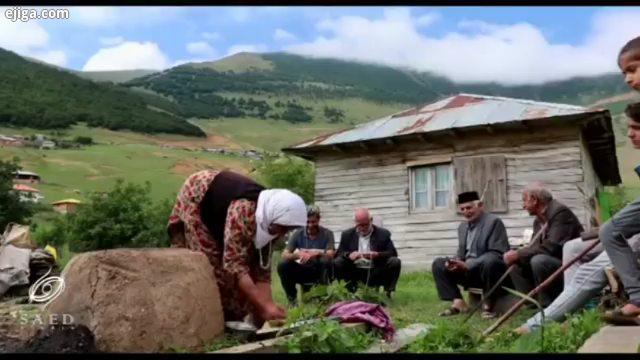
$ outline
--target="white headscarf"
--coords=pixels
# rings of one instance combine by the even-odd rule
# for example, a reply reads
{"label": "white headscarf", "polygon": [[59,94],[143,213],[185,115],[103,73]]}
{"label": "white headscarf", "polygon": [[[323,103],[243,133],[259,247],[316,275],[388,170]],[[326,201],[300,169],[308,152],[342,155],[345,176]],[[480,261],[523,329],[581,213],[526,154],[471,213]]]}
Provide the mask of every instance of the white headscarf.
{"label": "white headscarf", "polygon": [[269,234],[268,229],[269,225],[273,224],[277,224],[285,226],[306,226],[307,221],[306,208],[304,201],[300,196],[286,189],[271,189],[260,192],[257,203],[256,216],[257,231],[254,239],[254,243],[257,249],[261,249],[277,236]]}

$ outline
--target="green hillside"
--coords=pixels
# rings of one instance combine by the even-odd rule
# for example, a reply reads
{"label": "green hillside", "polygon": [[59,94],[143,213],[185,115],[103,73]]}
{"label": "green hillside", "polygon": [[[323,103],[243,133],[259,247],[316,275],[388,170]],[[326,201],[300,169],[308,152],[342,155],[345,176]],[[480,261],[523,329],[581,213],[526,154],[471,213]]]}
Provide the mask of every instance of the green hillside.
{"label": "green hillside", "polygon": [[[335,99],[359,99],[378,104],[404,104],[408,106],[434,101],[440,98],[461,92],[521,98],[534,100],[578,104],[583,105],[627,90],[617,74],[606,75],[589,78],[579,78],[533,86],[505,86],[497,84],[456,84],[443,77],[404,69],[332,59],[309,58],[285,53],[257,54],[243,53],[214,62],[187,64],[156,74],[149,75],[127,82],[126,86],[146,89],[173,99],[181,108],[180,114],[186,117],[209,118],[238,118],[249,117],[283,119],[292,122],[310,122],[309,114],[318,109],[308,102]],[[276,107],[275,100],[298,98],[307,100],[307,106],[301,108],[295,103],[285,102]],[[274,99],[272,103],[259,97]],[[338,107],[339,112],[348,110]],[[227,94],[244,95],[239,97]]]}
{"label": "green hillside", "polygon": [[[409,107],[461,92],[513,97],[544,101],[585,104],[624,92],[626,88],[617,74],[574,79],[535,86],[508,87],[497,84],[456,84],[443,77],[411,70],[339,60],[311,58],[283,53],[258,54],[240,53],[214,62],[190,63],[160,72],[149,73],[145,70],[78,73],[99,82],[88,81],[58,68],[26,60],[10,52],[0,50],[0,82],[4,85],[0,93],[9,104],[0,112],[0,124],[38,128],[61,128],[78,123],[115,130],[126,129],[144,133],[168,133],[205,136],[197,124],[211,131],[225,131],[225,136],[250,147],[255,146],[276,151],[275,144],[284,145],[303,140],[302,135],[316,136],[319,132],[337,130]],[[291,126],[293,130],[289,135],[281,130]],[[247,132],[246,125],[262,136]],[[100,81],[120,82],[127,79],[122,85]],[[207,119],[217,119],[218,122],[206,123]],[[252,142],[251,137],[258,137],[258,143]]]}
{"label": "green hillside", "polygon": [[[106,83],[95,83],[54,67],[26,60],[12,52],[0,49],[0,97],[3,101],[3,106],[0,110],[0,125],[26,126],[39,129],[58,128],[65,128],[80,122],[86,123],[90,126],[108,128],[114,130],[126,129],[146,133],[174,133],[195,136],[204,136],[202,130],[176,115],[154,109],[146,98],[126,88]],[[153,105],[157,108],[171,109],[172,103],[157,96]]]}

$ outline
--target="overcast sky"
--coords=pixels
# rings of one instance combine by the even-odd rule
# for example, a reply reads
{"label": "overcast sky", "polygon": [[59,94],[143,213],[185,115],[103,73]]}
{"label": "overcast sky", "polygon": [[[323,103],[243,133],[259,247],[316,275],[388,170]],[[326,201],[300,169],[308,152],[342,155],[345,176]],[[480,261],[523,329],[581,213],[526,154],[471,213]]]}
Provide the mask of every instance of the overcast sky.
{"label": "overcast sky", "polygon": [[440,74],[458,82],[494,81],[505,84],[531,84],[618,71],[616,65],[616,53],[626,41],[640,34],[640,9],[620,7],[300,7],[70,7],[70,18],[66,20],[38,20],[12,22],[4,17],[6,6],[0,13],[0,47],[62,66],[78,70],[165,69],[185,62],[215,60],[241,51],[260,52],[284,51],[312,56],[332,57],[408,67]]}

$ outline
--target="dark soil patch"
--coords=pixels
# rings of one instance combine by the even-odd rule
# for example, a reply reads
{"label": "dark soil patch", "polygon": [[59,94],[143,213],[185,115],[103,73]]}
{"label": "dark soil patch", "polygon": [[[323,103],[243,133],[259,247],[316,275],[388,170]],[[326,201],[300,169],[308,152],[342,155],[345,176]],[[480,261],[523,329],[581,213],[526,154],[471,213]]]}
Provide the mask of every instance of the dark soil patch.
{"label": "dark soil patch", "polygon": [[98,352],[95,346],[95,338],[91,331],[84,325],[53,325],[43,329],[39,330],[37,334],[14,352],[27,353],[93,353]]}

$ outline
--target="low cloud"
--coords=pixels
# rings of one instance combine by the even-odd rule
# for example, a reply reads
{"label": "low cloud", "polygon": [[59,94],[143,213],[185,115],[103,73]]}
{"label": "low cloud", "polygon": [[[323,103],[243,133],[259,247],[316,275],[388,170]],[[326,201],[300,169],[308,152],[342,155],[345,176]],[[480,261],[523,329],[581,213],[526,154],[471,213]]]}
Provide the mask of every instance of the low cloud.
{"label": "low cloud", "polygon": [[13,51],[23,56],[31,57],[58,66],[65,66],[67,62],[67,57],[64,51],[57,49],[52,49],[50,45],[50,34],[36,21],[21,22],[21,21],[12,22],[4,17],[5,8],[0,8],[0,13],[4,15],[0,17],[0,47],[9,50]]}
{"label": "low cloud", "polygon": [[258,53],[267,51],[267,49],[266,45],[262,44],[238,44],[230,47],[227,52],[227,56],[243,52]]}
{"label": "low cloud", "polygon": [[216,52],[207,42],[202,41],[198,42],[191,42],[186,45],[186,49],[190,54],[195,55],[202,56],[206,58],[211,58],[216,56]]}
{"label": "low cloud", "polygon": [[418,31],[438,19],[438,15],[425,15],[415,18],[408,9],[390,9],[380,18],[374,20],[358,16],[345,16],[322,20],[315,25],[321,33],[315,40],[291,45],[285,48],[288,52],[318,57],[329,57],[407,67],[439,74],[461,83],[486,82],[493,81],[508,85],[527,84],[537,84],[579,76],[589,76],[616,71],[616,55],[619,48],[628,40],[640,34],[640,10],[607,10],[596,14],[592,20],[591,29],[581,44],[573,45],[551,42],[538,27],[525,22],[498,24],[479,21],[465,21],[457,24],[457,29],[439,37],[429,34],[428,30]]}
{"label": "low cloud", "polygon": [[171,66],[167,57],[160,49],[156,43],[150,42],[136,42],[128,41],[115,46],[101,49],[88,59],[82,70],[85,71],[108,71],[121,70],[144,69],[161,70]]}
{"label": "low cloud", "polygon": [[204,32],[201,34],[204,39],[212,41],[216,41],[222,39],[222,35],[220,33],[216,32]]}
{"label": "low cloud", "polygon": [[284,42],[296,40],[296,36],[289,32],[285,30],[279,28],[274,31],[273,38],[276,41]]}
{"label": "low cloud", "polygon": [[106,37],[100,38],[100,42],[102,45],[109,46],[114,46],[122,43],[125,41],[123,37],[122,36],[118,36],[116,37]]}

